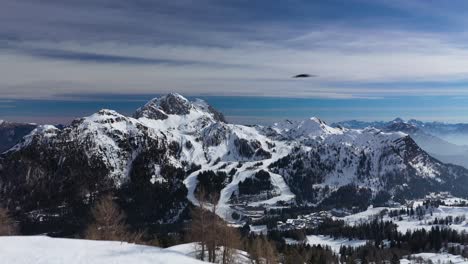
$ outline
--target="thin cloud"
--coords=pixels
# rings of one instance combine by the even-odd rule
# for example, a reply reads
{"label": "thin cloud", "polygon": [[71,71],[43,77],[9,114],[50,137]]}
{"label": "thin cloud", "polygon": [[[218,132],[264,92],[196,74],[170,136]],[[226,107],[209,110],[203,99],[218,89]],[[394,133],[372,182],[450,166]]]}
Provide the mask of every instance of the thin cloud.
{"label": "thin cloud", "polygon": [[176,66],[191,65],[200,66],[202,65],[214,67],[249,67],[249,65],[239,65],[217,62],[207,62],[191,60],[187,60],[158,58],[118,55],[90,52],[78,51],[74,51],[59,49],[29,48],[17,48],[13,51],[24,53],[34,57],[56,60],[72,61],[86,63],[120,64],[151,65],[156,64]]}
{"label": "thin cloud", "polygon": [[[141,94],[155,94],[175,91],[189,95],[218,95],[340,98],[366,98],[371,99],[397,95],[409,96],[423,93],[434,96],[442,94],[462,96],[467,94],[465,86],[449,84],[455,80],[465,80],[468,69],[468,49],[465,44],[468,38],[461,24],[466,25],[457,6],[444,7],[444,11],[454,16],[450,19],[443,15],[436,15],[436,21],[427,21],[420,18],[436,12],[441,3],[433,3],[431,8],[414,10],[414,4],[397,6],[391,1],[354,0],[336,4],[331,1],[287,1],[275,4],[265,1],[237,1],[233,3],[212,0],[188,1],[107,1],[103,0],[65,1],[50,0],[38,2],[5,0],[0,11],[0,47],[2,79],[0,83],[0,98],[58,98],[67,94],[92,93],[124,93],[130,91]],[[308,71],[318,76],[306,81],[294,80],[289,76]],[[450,31],[426,30],[437,25],[459,31],[454,34]],[[423,84],[428,81],[440,83],[428,89]]]}

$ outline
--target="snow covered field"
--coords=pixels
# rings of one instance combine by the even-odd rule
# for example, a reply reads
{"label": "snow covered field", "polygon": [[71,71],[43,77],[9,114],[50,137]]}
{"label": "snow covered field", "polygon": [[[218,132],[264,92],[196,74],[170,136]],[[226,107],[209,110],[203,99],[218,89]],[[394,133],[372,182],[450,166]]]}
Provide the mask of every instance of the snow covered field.
{"label": "snow covered field", "polygon": [[311,236],[307,236],[307,244],[312,245],[316,245],[329,246],[335,253],[339,253],[340,247],[343,246],[357,247],[365,245],[368,242],[365,240],[350,240],[346,238],[335,239],[331,237],[327,236],[319,235],[309,235]]}
{"label": "snow covered field", "polygon": [[268,231],[268,229],[266,225],[252,225],[248,226],[250,227],[250,232],[254,233],[258,235],[260,234],[267,235]]}
{"label": "snow covered field", "polygon": [[[392,210],[399,210],[400,208],[377,207],[375,208],[370,207],[366,211],[336,219],[342,219],[349,224],[353,225],[372,220],[379,216],[379,214],[384,213],[383,221],[392,221],[398,225],[398,230],[403,233],[404,233],[408,230],[426,229],[427,230],[433,227],[432,223],[436,218],[440,220],[450,216],[454,218],[459,217],[468,219],[468,207],[440,206],[437,208],[430,208],[421,219],[416,216],[401,215],[401,217],[389,217],[388,214],[383,212],[385,210],[391,211]],[[445,226],[458,231],[464,231],[468,232],[468,220],[464,220],[459,223],[455,223]],[[404,209],[407,207],[400,207]]]}
{"label": "snow covered field", "polygon": [[345,221],[347,223],[351,225],[355,225],[357,224],[366,222],[375,219],[382,211],[387,210],[397,209],[398,208],[378,207],[370,207],[365,211],[361,212],[343,217],[339,218],[338,217],[335,219],[341,219]]}
{"label": "snow covered field", "polygon": [[420,253],[418,254],[411,255],[411,260],[404,259],[400,260],[400,264],[406,264],[419,263],[415,261],[417,260],[416,259],[420,258],[426,261],[430,260],[432,263],[449,264],[464,264],[468,263],[468,259],[464,258],[461,256],[444,253]]}
{"label": "snow covered field", "polygon": [[[190,257],[192,258],[196,258],[198,253],[197,243],[187,243],[185,244],[181,244],[171,247],[167,248],[167,250],[180,253]],[[239,250],[236,250],[235,257],[235,264],[249,264],[252,262],[251,261],[247,252]],[[219,251],[218,250],[216,254],[218,260],[222,260],[222,246]]]}
{"label": "snow covered field", "polygon": [[[450,216],[454,218],[463,216],[466,217],[468,216],[468,207],[456,207],[440,206],[439,208],[435,208],[432,210],[432,214],[426,214],[422,220],[415,218],[411,218],[407,216],[403,217],[403,221],[399,221],[394,219],[393,220],[398,226],[398,230],[401,232],[405,232],[408,230],[423,229],[421,228],[429,229],[434,226],[427,223],[434,221],[436,218],[440,220]],[[465,220],[460,223],[448,225],[449,228],[459,231],[468,231],[468,222]]]}
{"label": "snow covered field", "polygon": [[[331,237],[322,235],[311,235],[307,236],[307,240],[304,242],[312,246],[316,245],[327,246],[331,248],[331,250],[335,252],[335,253],[339,253],[340,247],[343,246],[349,246],[354,248],[365,245],[368,242],[365,240],[350,240],[346,238],[335,239]],[[285,238],[286,243],[292,245],[302,243],[301,241],[293,240],[295,239]]]}
{"label": "snow covered field", "polygon": [[65,263],[70,264],[127,264],[131,263],[146,264],[189,264],[206,263],[187,256],[180,252],[168,249],[130,244],[123,242],[99,241],[72,239],[64,239],[41,236],[17,237],[0,237],[0,263],[17,264],[61,264]]}

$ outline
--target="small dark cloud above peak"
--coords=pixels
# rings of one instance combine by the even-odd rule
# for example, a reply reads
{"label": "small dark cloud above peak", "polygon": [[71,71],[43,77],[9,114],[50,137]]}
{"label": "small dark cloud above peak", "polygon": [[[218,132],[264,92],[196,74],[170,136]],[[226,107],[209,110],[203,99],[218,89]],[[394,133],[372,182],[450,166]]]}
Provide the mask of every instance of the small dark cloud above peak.
{"label": "small dark cloud above peak", "polygon": [[315,75],[308,74],[302,73],[304,74],[298,74],[292,77],[295,78],[307,78],[318,77]]}

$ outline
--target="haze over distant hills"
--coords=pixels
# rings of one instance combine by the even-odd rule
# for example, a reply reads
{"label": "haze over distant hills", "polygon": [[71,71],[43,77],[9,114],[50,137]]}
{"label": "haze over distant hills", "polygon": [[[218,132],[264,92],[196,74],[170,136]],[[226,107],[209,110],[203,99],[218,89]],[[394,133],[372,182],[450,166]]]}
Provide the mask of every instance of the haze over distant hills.
{"label": "haze over distant hills", "polygon": [[468,124],[460,123],[453,124],[438,122],[424,122],[413,119],[405,121],[399,117],[389,122],[379,121],[369,122],[353,120],[333,123],[332,126],[339,126],[356,129],[363,129],[368,127],[372,127],[389,132],[395,132],[399,131],[410,135],[418,145],[433,156],[444,162],[451,163],[463,166],[468,167]]}
{"label": "haze over distant hills", "polygon": [[10,122],[0,120],[0,153],[5,151],[12,147],[22,139],[26,135],[30,133],[37,125],[35,124],[22,123]]}

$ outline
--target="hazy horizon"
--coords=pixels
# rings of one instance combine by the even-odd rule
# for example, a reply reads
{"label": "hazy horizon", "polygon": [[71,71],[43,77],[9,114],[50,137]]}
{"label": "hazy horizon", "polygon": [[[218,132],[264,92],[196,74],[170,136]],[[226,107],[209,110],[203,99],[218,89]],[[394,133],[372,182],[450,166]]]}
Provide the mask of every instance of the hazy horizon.
{"label": "hazy horizon", "polygon": [[[420,97],[400,97],[370,100],[362,99],[330,99],[300,98],[236,96],[185,96],[191,100],[198,98],[203,99],[225,115],[230,122],[245,124],[269,124],[286,119],[297,120],[313,117],[318,117],[329,123],[349,120],[370,121],[390,121],[396,118],[402,118],[406,120],[413,119],[427,122],[468,123],[468,116],[462,115],[468,108],[464,103],[464,99]],[[19,122],[32,122],[40,124],[67,124],[74,119],[90,115],[104,108],[115,110],[125,115],[131,115],[137,109],[153,98],[160,95],[85,95],[62,99],[36,100],[26,99],[22,100],[12,99],[0,101],[1,110],[0,119]],[[434,114],[428,116],[427,112],[437,110]],[[456,110],[460,114],[452,114]],[[440,105],[434,106],[435,102]],[[411,106],[415,104],[420,106]]]}

